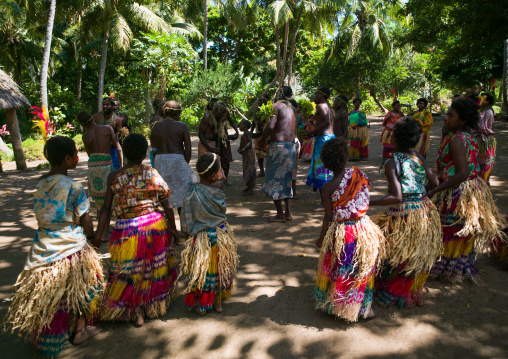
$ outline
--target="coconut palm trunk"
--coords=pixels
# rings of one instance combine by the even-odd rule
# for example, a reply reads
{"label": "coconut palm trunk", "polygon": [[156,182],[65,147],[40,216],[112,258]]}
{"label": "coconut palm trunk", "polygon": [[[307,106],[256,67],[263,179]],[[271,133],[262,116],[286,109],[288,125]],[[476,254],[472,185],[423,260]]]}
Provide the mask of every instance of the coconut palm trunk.
{"label": "coconut palm trunk", "polygon": [[45,44],[42,63],[41,72],[41,79],[40,83],[41,87],[41,102],[43,106],[47,109],[48,108],[47,89],[47,85],[48,69],[50,57],[51,50],[52,34],[55,15],[56,7],[56,0],[51,0],[47,26],[46,33]]}
{"label": "coconut palm trunk", "polygon": [[104,33],[101,56],[101,61],[99,77],[98,100],[98,112],[102,111],[102,103],[104,91],[104,84],[105,72],[107,60],[108,45],[109,35],[109,23],[107,23]]}
{"label": "coconut palm trunk", "polygon": [[280,86],[284,86],[285,72],[286,64],[287,60],[288,38],[289,40],[289,19],[285,24],[284,46],[284,49],[282,63],[280,74]]}
{"label": "coconut palm trunk", "polygon": [[508,111],[508,83],[507,85],[508,79],[508,39],[505,39],[504,43],[503,60],[503,80],[502,84],[503,100],[503,107],[504,111]]}
{"label": "coconut palm trunk", "polygon": [[207,70],[207,37],[208,17],[208,0],[204,0],[204,20],[203,41],[203,66],[204,70]]}
{"label": "coconut palm trunk", "polygon": [[[16,113],[16,109],[6,109],[6,120],[8,129],[10,133],[16,165],[17,170],[26,170],[27,168],[24,155],[19,127],[17,118]],[[25,111],[22,108],[21,111]]]}

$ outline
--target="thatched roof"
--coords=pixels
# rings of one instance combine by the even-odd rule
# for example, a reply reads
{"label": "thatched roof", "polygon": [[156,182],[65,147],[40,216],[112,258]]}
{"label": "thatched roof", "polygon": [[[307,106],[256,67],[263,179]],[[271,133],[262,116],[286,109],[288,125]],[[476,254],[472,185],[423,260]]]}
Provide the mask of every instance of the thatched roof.
{"label": "thatched roof", "polygon": [[31,105],[27,98],[21,94],[18,86],[5,72],[0,69],[0,109],[13,109],[25,107],[30,107]]}

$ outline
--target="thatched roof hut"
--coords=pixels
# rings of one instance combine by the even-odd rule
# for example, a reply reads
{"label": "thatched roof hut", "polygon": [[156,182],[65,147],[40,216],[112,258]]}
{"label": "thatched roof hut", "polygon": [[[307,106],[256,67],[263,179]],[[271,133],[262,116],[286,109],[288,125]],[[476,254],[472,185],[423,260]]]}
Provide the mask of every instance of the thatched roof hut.
{"label": "thatched roof hut", "polygon": [[31,105],[27,98],[23,95],[21,93],[18,86],[5,72],[0,69],[0,109],[15,109],[25,107],[30,107]]}

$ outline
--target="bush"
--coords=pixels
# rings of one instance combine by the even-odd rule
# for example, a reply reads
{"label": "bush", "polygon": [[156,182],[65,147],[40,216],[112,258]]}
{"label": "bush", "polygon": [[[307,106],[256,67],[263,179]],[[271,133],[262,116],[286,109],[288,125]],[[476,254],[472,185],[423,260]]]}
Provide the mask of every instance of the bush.
{"label": "bush", "polygon": [[295,100],[302,106],[302,111],[305,117],[307,118],[310,116],[308,115],[314,114],[316,109],[316,105],[311,101],[307,98],[303,97],[300,97]]}
{"label": "bush", "polygon": [[85,151],[85,147],[82,138],[82,134],[78,134],[72,138],[76,144],[76,147],[78,151]]}
{"label": "bush", "polygon": [[24,154],[26,159],[29,160],[36,160],[45,159],[43,152],[44,144],[45,143],[41,140],[43,139],[37,140],[31,138],[29,138],[24,141],[23,140],[22,146],[24,150]]}
{"label": "bush", "polygon": [[184,123],[188,126],[190,130],[197,130],[198,127],[201,119],[203,117],[204,111],[199,111],[194,107],[185,107],[182,112],[180,119],[180,121]]}

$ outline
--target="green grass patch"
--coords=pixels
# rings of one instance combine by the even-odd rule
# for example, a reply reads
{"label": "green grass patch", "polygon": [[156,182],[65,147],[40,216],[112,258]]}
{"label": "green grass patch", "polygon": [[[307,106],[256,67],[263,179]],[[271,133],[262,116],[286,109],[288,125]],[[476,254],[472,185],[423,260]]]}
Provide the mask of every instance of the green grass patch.
{"label": "green grass patch", "polygon": [[23,141],[22,145],[24,152],[25,158],[28,160],[36,160],[45,159],[44,155],[43,154],[44,143],[41,138],[41,140],[37,140],[30,138],[29,138],[24,141]]}

